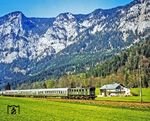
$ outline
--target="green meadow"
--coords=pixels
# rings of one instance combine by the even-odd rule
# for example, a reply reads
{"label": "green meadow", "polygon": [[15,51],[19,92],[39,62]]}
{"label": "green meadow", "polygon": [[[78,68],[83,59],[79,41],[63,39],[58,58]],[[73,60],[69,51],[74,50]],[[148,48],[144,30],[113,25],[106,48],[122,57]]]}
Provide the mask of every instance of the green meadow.
{"label": "green meadow", "polygon": [[[140,102],[139,89],[140,88],[132,88],[131,91],[131,93],[133,93],[137,95],[137,96],[120,97],[122,96],[119,97],[97,97],[96,100],[103,100],[118,101],[127,101],[136,102]],[[143,102],[150,102],[150,88],[143,88],[142,91],[142,96]],[[96,90],[96,95],[99,95],[100,92],[98,88]]]}
{"label": "green meadow", "polygon": [[[10,97],[6,97],[0,96],[0,121],[136,121],[150,121],[150,109],[145,108],[147,109],[133,108],[135,109],[129,108],[113,107],[98,105],[94,105],[78,103],[60,102],[55,101],[51,101],[47,99],[28,98]],[[13,115],[11,114],[7,114],[7,105],[20,105],[20,114]]]}

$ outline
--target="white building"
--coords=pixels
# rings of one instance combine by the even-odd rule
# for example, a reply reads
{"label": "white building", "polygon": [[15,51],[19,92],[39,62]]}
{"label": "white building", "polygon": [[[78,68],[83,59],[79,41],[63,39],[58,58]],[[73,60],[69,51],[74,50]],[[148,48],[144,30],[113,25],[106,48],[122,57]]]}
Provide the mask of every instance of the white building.
{"label": "white building", "polygon": [[131,95],[130,91],[131,90],[127,88],[122,85],[122,84],[115,83],[113,84],[109,84],[105,85],[100,88],[100,95],[103,96],[130,96]]}

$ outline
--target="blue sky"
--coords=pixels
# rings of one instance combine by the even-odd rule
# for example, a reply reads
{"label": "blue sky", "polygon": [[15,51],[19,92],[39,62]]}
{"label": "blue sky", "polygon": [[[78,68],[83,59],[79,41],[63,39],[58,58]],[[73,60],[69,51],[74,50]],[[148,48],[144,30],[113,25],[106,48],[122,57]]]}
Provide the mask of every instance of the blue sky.
{"label": "blue sky", "polygon": [[0,16],[2,16],[10,12],[17,11],[22,11],[26,16],[31,17],[54,17],[61,13],[68,12],[70,12],[74,14],[81,14],[79,13],[85,14],[89,13],[95,10],[96,9],[101,8],[105,9],[112,8],[118,6],[124,5],[132,1],[133,0],[0,0]]}

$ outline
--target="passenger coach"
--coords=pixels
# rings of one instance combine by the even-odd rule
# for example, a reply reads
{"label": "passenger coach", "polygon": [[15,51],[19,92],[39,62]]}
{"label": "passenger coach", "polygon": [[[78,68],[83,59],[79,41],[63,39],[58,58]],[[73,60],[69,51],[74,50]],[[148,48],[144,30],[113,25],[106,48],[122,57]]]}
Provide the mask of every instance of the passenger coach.
{"label": "passenger coach", "polygon": [[0,91],[0,95],[9,96],[27,97],[57,97],[69,99],[95,99],[96,95],[95,97],[95,87],[90,87],[86,88],[60,88],[44,89],[36,89],[20,90],[12,90]]}

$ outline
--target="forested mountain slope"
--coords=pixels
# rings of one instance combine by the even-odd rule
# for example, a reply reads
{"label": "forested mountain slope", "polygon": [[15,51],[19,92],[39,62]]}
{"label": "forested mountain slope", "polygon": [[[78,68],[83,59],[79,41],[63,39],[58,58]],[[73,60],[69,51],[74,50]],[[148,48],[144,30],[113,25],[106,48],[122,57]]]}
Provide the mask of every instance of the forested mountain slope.
{"label": "forested mountain slope", "polygon": [[150,0],[133,0],[132,2],[126,5],[104,10],[102,9],[98,9],[88,14],[77,14],[77,15],[70,13],[61,13],[57,16],[52,18],[40,18],[26,17],[23,13],[18,11],[10,13],[0,17],[0,89],[5,86],[8,82],[15,86],[16,84],[29,81],[40,81],[48,79],[53,77],[58,78],[66,74],[71,74],[75,73],[84,72],[95,65],[102,62],[107,60],[114,55],[119,52],[125,49],[130,47],[136,43],[143,41],[150,38]]}
{"label": "forested mountain slope", "polygon": [[64,75],[57,79],[51,78],[48,80],[43,81],[39,82],[35,82],[31,83],[32,82],[24,83],[18,86],[18,88],[43,88],[62,87],[74,87],[85,86],[83,87],[90,86],[94,86],[99,87],[105,84],[117,82],[122,84],[128,87],[138,87],[139,85],[139,78],[141,78],[143,87],[150,87],[150,41],[146,39],[146,41],[138,43],[134,45],[130,48],[126,50],[124,50],[115,56],[104,62],[100,64],[96,65],[85,72],[81,73],[73,74],[68,74]]}

